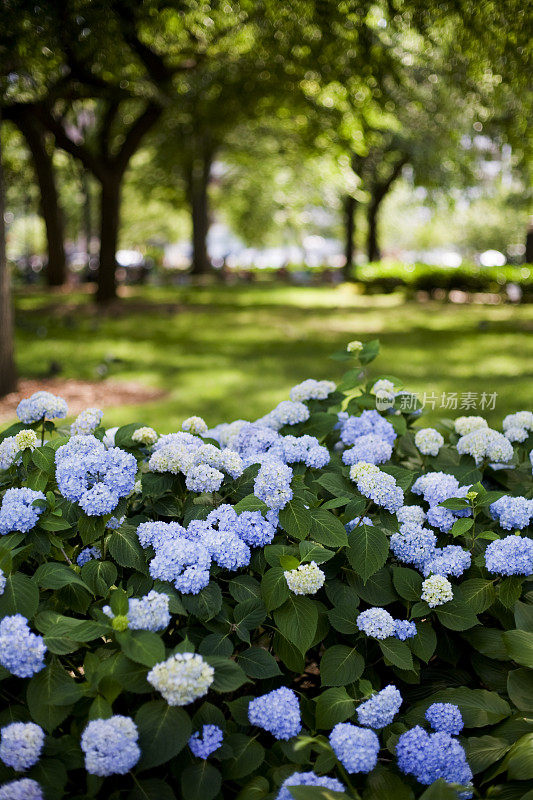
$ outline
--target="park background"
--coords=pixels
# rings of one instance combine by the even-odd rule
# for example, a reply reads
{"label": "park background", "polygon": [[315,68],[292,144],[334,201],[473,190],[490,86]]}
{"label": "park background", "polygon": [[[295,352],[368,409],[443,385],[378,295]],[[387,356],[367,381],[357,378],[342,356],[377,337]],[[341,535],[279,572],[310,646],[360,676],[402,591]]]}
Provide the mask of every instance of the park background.
{"label": "park background", "polygon": [[164,432],[178,429],[182,418],[198,413],[211,424],[240,417],[256,419],[286,397],[291,386],[307,377],[338,378],[343,366],[328,357],[352,339],[381,339],[380,370],[425,398],[428,420],[478,411],[496,424],[508,412],[528,407],[532,365],[533,240],[528,230],[530,207],[530,15],[522,2],[306,2],[127,2],[41,2],[39,6],[8,0],[2,8],[0,102],[6,260],[2,259],[1,422],[11,422],[19,398],[44,387],[67,397],[73,414],[90,404],[104,407],[106,425],[142,421]]}

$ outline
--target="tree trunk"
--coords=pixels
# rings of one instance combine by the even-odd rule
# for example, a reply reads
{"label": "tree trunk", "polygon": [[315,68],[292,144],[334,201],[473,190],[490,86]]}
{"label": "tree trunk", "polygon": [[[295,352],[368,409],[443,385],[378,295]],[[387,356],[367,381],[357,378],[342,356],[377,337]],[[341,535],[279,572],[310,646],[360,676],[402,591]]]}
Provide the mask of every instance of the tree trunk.
{"label": "tree trunk", "polygon": [[531,218],[526,234],[525,264],[533,264],[533,218]]}
{"label": "tree trunk", "polygon": [[[1,139],[0,141],[0,397],[5,395],[15,390],[17,382],[14,355],[13,330],[13,315],[11,303],[10,280],[6,256],[6,242],[4,217],[5,213],[4,202],[4,183],[2,165]],[[1,132],[1,117],[0,119],[0,134]]]}
{"label": "tree trunk", "polygon": [[355,214],[357,202],[353,196],[349,195],[345,198],[344,208],[345,216],[345,257],[346,261],[343,272],[345,281],[352,281],[355,279],[354,268],[354,262],[355,246],[354,242],[355,236]]}
{"label": "tree trunk", "polygon": [[209,229],[209,211],[208,190],[212,158],[207,157],[195,159],[190,168],[188,178],[188,190],[192,221],[192,243],[193,249],[191,275],[204,275],[210,272],[212,268],[207,249],[207,237]]}
{"label": "tree trunk", "polygon": [[117,298],[116,285],[116,254],[120,221],[120,200],[122,175],[110,172],[101,184],[100,207],[100,245],[98,279],[96,298],[97,303],[104,305]]}
{"label": "tree trunk", "polygon": [[47,281],[50,286],[59,286],[64,284],[66,277],[66,263],[64,245],[64,222],[56,184],[52,155],[48,152],[43,131],[40,125],[29,111],[18,114],[16,118],[16,122],[26,141],[31,153],[40,192],[40,206],[46,229],[48,250]]}
{"label": "tree trunk", "polygon": [[367,218],[368,222],[367,243],[367,255],[369,262],[379,261],[381,257],[381,254],[378,242],[378,232],[377,228],[378,224],[378,214],[382,199],[376,197],[371,199],[368,207]]}
{"label": "tree trunk", "polygon": [[92,237],[92,210],[90,182],[88,173],[82,166],[81,180],[81,184],[83,196],[83,234],[85,241],[85,249],[88,257],[90,257],[90,249]]}

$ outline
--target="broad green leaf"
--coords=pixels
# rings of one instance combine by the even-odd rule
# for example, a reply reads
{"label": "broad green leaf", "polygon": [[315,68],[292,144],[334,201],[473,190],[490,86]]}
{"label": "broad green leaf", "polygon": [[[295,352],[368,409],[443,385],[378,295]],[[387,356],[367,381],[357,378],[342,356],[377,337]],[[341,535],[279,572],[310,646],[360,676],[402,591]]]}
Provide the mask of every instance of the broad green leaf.
{"label": "broad green leaf", "polygon": [[189,716],[184,709],[168,705],[165,700],[155,700],[144,704],[140,707],[135,716],[135,721],[139,731],[139,744],[141,751],[141,758],[137,768],[141,770],[148,769],[165,763],[175,756],[185,747],[192,732],[192,728]]}
{"label": "broad green leaf", "polygon": [[505,645],[509,658],[521,665],[533,669],[533,633],[520,630],[512,630],[504,632],[503,637]]}
{"label": "broad green leaf", "polygon": [[516,707],[525,712],[533,713],[533,673],[529,670],[521,667],[520,669],[512,670],[508,673],[507,686],[507,690],[510,698]]}
{"label": "broad green leaf", "polygon": [[348,694],[344,687],[332,687],[321,693],[316,700],[316,724],[317,728],[330,730],[339,722],[343,722],[348,719],[354,714],[355,706],[355,702]]}
{"label": "broad green leaf", "polygon": [[162,639],[156,633],[145,630],[136,630],[134,631],[117,632],[115,636],[124,654],[131,660],[148,667],[152,667],[156,664],[165,660],[165,648]]}
{"label": "broad green leaf", "polygon": [[326,562],[335,556],[334,552],[325,548],[321,545],[314,542],[304,541],[299,543],[299,549],[302,562],[309,562],[313,561],[317,564],[321,564]]}
{"label": "broad green leaf", "polygon": [[226,737],[226,742],[231,749],[232,753],[231,757],[223,762],[223,774],[226,779],[231,780],[239,780],[256,770],[263,762],[265,755],[264,748],[254,739],[241,733],[235,733]]}
{"label": "broad green leaf", "polygon": [[130,526],[124,526],[119,529],[114,531],[109,537],[108,544],[109,553],[120,566],[133,568],[141,572],[146,573],[147,569],[145,554],[139,542],[135,529]]}
{"label": "broad green leaf", "polygon": [[137,779],[132,791],[127,795],[127,800],[176,800],[176,796],[170,786],[164,781],[157,778],[144,779]]}
{"label": "broad green leaf", "polygon": [[508,777],[512,780],[529,781],[533,779],[533,734],[531,733],[520,738],[512,748],[506,760]]}
{"label": "broad green leaf", "polygon": [[362,675],[365,666],[363,657],[359,654],[355,648],[342,645],[334,645],[326,650],[323,654],[320,663],[320,670],[321,682],[323,686],[344,686],[354,682]]}
{"label": "broad green leaf", "polygon": [[328,547],[337,548],[347,545],[348,540],[347,533],[340,519],[329,511],[320,508],[316,508],[311,510],[311,528],[310,535],[313,540],[322,544]]}
{"label": "broad green leaf", "polygon": [[422,591],[422,584],[423,578],[419,573],[412,569],[401,567],[392,567],[392,578],[395,589],[402,598],[409,601],[419,601]]}
{"label": "broad green leaf", "polygon": [[203,621],[207,622],[218,614],[222,606],[222,593],[219,585],[212,581],[196,595],[183,595],[181,599],[184,606],[189,613],[193,614]]}
{"label": "broad green leaf", "polygon": [[274,657],[266,650],[260,647],[252,647],[239,654],[238,662],[248,677],[260,679],[264,679],[274,677],[281,674],[278,664]]}
{"label": "broad green leaf", "polygon": [[413,670],[413,665],[412,654],[406,643],[392,637],[379,641],[380,648],[385,658],[392,664],[402,670]]}
{"label": "broad green leaf", "polygon": [[29,620],[33,617],[37,610],[39,602],[39,591],[36,583],[27,576],[21,573],[15,573],[6,577],[6,583],[4,591],[0,597],[0,617],[2,617],[19,613]]}
{"label": "broad green leaf", "polygon": [[524,578],[520,576],[512,576],[503,579],[499,586],[498,595],[499,600],[506,608],[511,609],[519,599],[521,595]]}
{"label": "broad green leaf", "polygon": [[468,762],[474,774],[482,772],[488,767],[505,756],[511,746],[506,741],[489,735],[479,737],[468,737],[465,742],[465,746]]}
{"label": "broad green leaf", "polygon": [[496,598],[496,592],[492,581],[479,578],[474,578],[464,581],[461,585],[461,591],[464,600],[475,614],[480,614],[491,606]]}
{"label": "broad green leaf", "polygon": [[274,567],[266,571],[261,582],[261,594],[266,607],[270,611],[279,607],[289,598],[290,593],[284,573],[283,567]]}
{"label": "broad green leaf", "polygon": [[34,574],[33,578],[38,585],[46,589],[57,589],[75,584],[90,592],[90,589],[77,572],[67,565],[54,562],[47,562],[39,566]]}
{"label": "broad green leaf", "polygon": [[440,606],[435,609],[438,618],[442,625],[450,630],[459,631],[467,630],[479,624],[478,620],[475,613],[463,599],[454,597],[454,599]]}
{"label": "broad green leaf", "polygon": [[72,705],[84,695],[81,686],[58,664],[53,662],[35,675],[29,681],[26,696],[29,710],[34,721],[50,733],[67,717],[70,712]]}
{"label": "broad green leaf", "polygon": [[305,539],[308,535],[311,527],[311,513],[301,500],[295,498],[289,502],[279,513],[279,524],[286,532],[291,537],[301,540]]}
{"label": "broad green leaf", "polygon": [[355,572],[360,575],[364,582],[382,568],[386,561],[389,550],[389,540],[379,527],[362,524],[351,532],[348,538],[349,545],[346,551],[347,558]]}
{"label": "broad green leaf", "polygon": [[218,794],[220,790],[222,782],[222,777],[218,769],[206,760],[201,761],[185,768],[181,774],[181,789],[183,800],[213,800]]}
{"label": "broad green leaf", "polygon": [[274,620],[282,635],[290,641],[304,654],[312,644],[316,632],[318,620],[318,610],[315,602],[306,596],[291,595],[283,605],[274,612]]}
{"label": "broad green leaf", "polygon": [[81,575],[83,580],[94,594],[106,598],[110,588],[116,581],[117,577],[117,568],[112,562],[93,559],[84,565],[81,570]]}
{"label": "broad green leaf", "polygon": [[241,666],[231,659],[217,656],[206,656],[205,660],[214,667],[215,671],[214,682],[210,685],[213,690],[223,693],[234,691],[242,686],[248,680],[246,675]]}

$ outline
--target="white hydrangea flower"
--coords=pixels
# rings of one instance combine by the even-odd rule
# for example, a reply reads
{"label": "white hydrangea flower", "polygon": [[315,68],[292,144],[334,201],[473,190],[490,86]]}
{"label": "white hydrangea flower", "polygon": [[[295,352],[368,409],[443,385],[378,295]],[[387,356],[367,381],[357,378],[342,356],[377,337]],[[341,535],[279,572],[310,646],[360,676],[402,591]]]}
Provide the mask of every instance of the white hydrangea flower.
{"label": "white hydrangea flower", "polygon": [[151,456],[148,465],[149,470],[153,472],[169,472],[173,474],[183,473],[187,473],[194,467],[194,452],[187,445],[173,444],[171,443],[155,451]]}
{"label": "white hydrangea flower", "polygon": [[315,594],[323,585],[325,581],[325,574],[317,565],[314,561],[307,564],[301,564],[296,569],[284,571],[284,574],[288,587],[294,594],[301,595]]}
{"label": "white hydrangea flower", "polygon": [[503,421],[503,430],[506,431],[512,428],[519,428],[531,431],[533,430],[533,412],[523,410],[506,416]]}
{"label": "white hydrangea flower", "polygon": [[445,604],[453,599],[453,589],[449,580],[443,576],[437,575],[433,575],[422,582],[422,592],[421,599],[427,602],[431,608]]}
{"label": "white hydrangea flower", "polygon": [[312,399],[325,399],[337,388],[334,382],[326,380],[319,381],[314,379],[308,379],[292,387],[289,396],[291,401],[300,402]]}
{"label": "white hydrangea flower", "polygon": [[16,442],[15,436],[10,436],[3,439],[0,443],[0,470],[6,470],[10,468],[14,462],[16,454],[19,452],[19,448]]}
{"label": "white hydrangea flower", "polygon": [[115,426],[106,430],[102,440],[104,445],[108,449],[115,447],[115,435],[118,430],[118,426]]}
{"label": "white hydrangea flower", "polygon": [[183,706],[206,694],[214,679],[214,669],[199,654],[187,653],[178,653],[166,660],[155,665],[147,675],[147,680],[156,690],[160,692],[170,706]]}
{"label": "white hydrangea flower", "polygon": [[454,421],[455,432],[461,436],[463,436],[477,429],[484,428],[488,428],[488,423],[483,417],[471,415],[473,416],[463,416],[456,418],[455,423]]}
{"label": "white hydrangea flower", "polygon": [[154,445],[158,438],[158,433],[152,428],[147,426],[143,426],[135,430],[131,437],[134,442],[145,445]]}
{"label": "white hydrangea flower", "polygon": [[508,463],[513,457],[513,446],[504,435],[492,429],[483,427],[475,429],[469,433],[461,437],[457,444],[457,452],[462,455],[467,454],[472,456],[475,460],[476,464],[480,464],[484,459],[497,463]]}
{"label": "white hydrangea flower", "polygon": [[394,383],[387,379],[378,379],[374,384],[372,388],[372,392],[377,395],[380,394],[394,394]]}
{"label": "white hydrangea flower", "polygon": [[192,416],[183,421],[182,426],[182,430],[190,433],[194,435],[203,436],[208,432],[208,427],[205,421],[201,417],[197,416]]}
{"label": "white hydrangea flower", "polygon": [[34,430],[30,429],[25,429],[20,431],[15,436],[15,442],[17,446],[18,450],[23,451],[21,450],[29,449],[33,450],[38,444],[38,438]]}
{"label": "white hydrangea flower", "polygon": [[348,353],[356,353],[362,351],[364,346],[362,342],[358,340],[354,340],[350,342],[349,342],[346,349]]}
{"label": "white hydrangea flower", "polygon": [[440,433],[434,428],[425,428],[417,431],[415,435],[415,444],[421,454],[426,455],[437,456],[441,447],[444,443],[444,439]]}
{"label": "white hydrangea flower", "polygon": [[527,439],[529,434],[527,428],[513,427],[508,427],[504,433],[505,437],[512,443],[518,442],[519,443],[523,442]]}

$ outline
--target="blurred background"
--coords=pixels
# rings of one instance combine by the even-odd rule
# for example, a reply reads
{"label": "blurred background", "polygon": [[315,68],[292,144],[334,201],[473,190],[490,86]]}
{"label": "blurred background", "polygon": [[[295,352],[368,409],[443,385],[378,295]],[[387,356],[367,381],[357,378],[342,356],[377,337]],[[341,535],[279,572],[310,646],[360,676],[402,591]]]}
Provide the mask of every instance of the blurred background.
{"label": "blurred background", "polygon": [[256,418],[286,396],[290,386],[308,377],[338,378],[342,366],[327,357],[351,339],[381,338],[383,354],[375,369],[395,377],[424,401],[429,418],[479,412],[496,421],[514,409],[529,407],[528,387],[533,373],[533,230],[531,224],[531,87],[531,14],[523,2],[298,0],[285,5],[273,0],[207,2],[196,0],[49,0],[33,3],[5,0],[0,11],[0,117],[3,200],[0,242],[0,423],[12,420],[18,399],[42,387],[66,396],[74,414],[88,405],[105,407],[107,425],[140,420],[163,431],[174,430],[183,417],[199,413],[211,424],[241,416]]}

